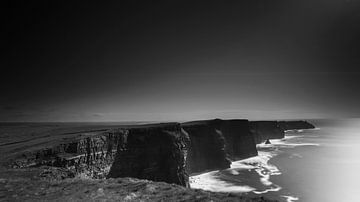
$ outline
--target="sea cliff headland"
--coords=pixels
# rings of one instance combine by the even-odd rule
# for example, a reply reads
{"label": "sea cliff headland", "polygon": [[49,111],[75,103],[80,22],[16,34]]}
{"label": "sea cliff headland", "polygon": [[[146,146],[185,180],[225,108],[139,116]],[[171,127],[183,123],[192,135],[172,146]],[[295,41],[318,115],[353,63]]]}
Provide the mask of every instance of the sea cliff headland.
{"label": "sea cliff headland", "polygon": [[[230,195],[193,190],[189,189],[189,175],[213,170],[229,168],[232,160],[243,159],[257,155],[256,145],[270,139],[283,139],[286,130],[293,130],[315,128],[312,124],[305,121],[252,121],[241,119],[223,120],[217,119],[178,123],[166,123],[135,125],[85,125],[29,124],[21,129],[19,125],[1,125],[2,139],[0,146],[1,158],[1,170],[0,181],[5,188],[0,195],[3,199],[15,200],[26,199],[26,194],[31,201],[39,198],[38,194],[43,195],[43,199],[49,200],[57,195],[46,191],[36,190],[29,192],[30,186],[41,187],[36,185],[48,185],[63,186],[74,186],[75,184],[87,187],[94,196],[105,194],[110,184],[120,190],[128,186],[132,187],[138,184],[138,189],[117,195],[140,200],[159,200],[164,197],[182,197],[180,196],[165,196],[154,188],[149,198],[144,197],[148,191],[148,187],[160,187],[159,190],[168,188],[184,195],[184,199],[195,200],[197,195],[204,200],[216,200],[267,201],[263,198],[249,198],[239,195]],[[85,200],[87,196],[76,195],[69,189],[69,197],[80,200]],[[116,196],[110,196],[109,200],[116,200]],[[19,129],[24,133],[19,135]],[[96,186],[96,190],[89,187]],[[75,198],[81,196],[85,199]],[[26,191],[22,194],[21,189]]]}

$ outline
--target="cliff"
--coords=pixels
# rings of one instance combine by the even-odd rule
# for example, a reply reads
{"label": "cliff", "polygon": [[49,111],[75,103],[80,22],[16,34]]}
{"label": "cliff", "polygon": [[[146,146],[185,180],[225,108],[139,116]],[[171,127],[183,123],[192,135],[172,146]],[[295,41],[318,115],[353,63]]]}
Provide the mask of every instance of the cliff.
{"label": "cliff", "polygon": [[267,140],[268,139],[279,139],[284,138],[285,134],[283,129],[282,129],[277,121],[250,121],[250,130],[254,137],[256,145],[257,144],[259,144]]}
{"label": "cliff", "polygon": [[[20,150],[11,165],[15,168],[49,166],[64,168],[69,172],[59,175],[64,178],[84,175],[91,178],[120,177],[134,177],[179,184],[184,186],[188,186],[188,175],[185,166],[189,174],[209,170],[229,168],[231,163],[229,159],[240,159],[257,155],[254,139],[249,131],[249,122],[245,120],[224,120],[217,119],[213,120],[189,122],[182,124],[176,123],[124,126],[108,129],[104,128],[81,131],[68,131],[52,140],[47,137],[40,137],[38,141],[28,142],[26,148],[15,147],[13,151]],[[12,144],[4,146],[9,148]]]}
{"label": "cliff", "polygon": [[118,148],[118,144],[121,136],[128,132],[125,130],[117,129],[119,130],[97,131],[91,131],[84,133],[79,133],[74,137],[64,138],[60,140],[42,145],[40,148],[35,145],[26,150],[18,155],[14,162],[12,162],[12,166],[16,168],[29,167],[50,166],[66,168],[74,174],[72,175],[84,174],[93,178],[102,178],[106,176],[109,169],[113,162],[115,154]]}
{"label": "cliff", "polygon": [[223,135],[219,129],[219,120],[208,120],[204,121],[198,121],[183,123],[182,126],[187,133],[191,141],[187,143],[189,148],[188,155],[186,161],[187,169],[188,173],[202,172],[208,170],[212,170],[229,168],[231,163],[226,154],[225,149],[225,139]]}
{"label": "cliff", "polygon": [[[34,142],[34,145],[29,145],[10,158],[8,163],[14,168],[19,168],[49,166],[66,169],[66,172],[59,175],[63,178],[79,176],[86,176],[92,178],[119,177],[133,177],[179,184],[179,185],[188,186],[188,176],[185,171],[185,160],[187,152],[186,142],[189,142],[188,138],[181,128],[179,123],[168,123],[166,124],[160,124],[136,126],[123,126],[117,129],[99,130],[73,133],[64,138],[49,141],[49,139]],[[54,169],[50,169],[47,174],[55,176],[58,170]]]}
{"label": "cliff", "polygon": [[219,120],[218,128],[221,132],[225,139],[225,150],[231,160],[237,160],[259,155],[258,154],[253,134],[250,131],[249,124],[248,120],[233,119],[235,120]]}
{"label": "cliff", "polygon": [[186,133],[183,131],[178,123],[174,123],[172,124],[164,124],[144,126],[137,128],[132,128],[128,129],[128,134],[125,135],[118,151],[116,155],[115,160],[110,170],[108,177],[134,177],[142,179],[147,179],[157,181],[162,181],[170,183],[174,183],[185,186],[188,186],[188,177],[185,171],[185,160],[187,152],[186,143],[189,141]]}
{"label": "cliff", "polygon": [[282,129],[286,131],[287,130],[292,130],[309,129],[313,129],[316,127],[310,123],[306,121],[279,121],[279,125]]}
{"label": "cliff", "polygon": [[119,126],[91,125],[74,126],[68,125],[56,125],[47,127],[36,132],[38,126],[31,125],[31,134],[27,134],[23,140],[21,134],[14,134],[16,138],[12,140],[13,135],[10,133],[13,129],[9,126],[0,129],[2,142],[0,146],[0,165],[6,165],[12,169],[30,169],[35,168],[43,171],[40,175],[53,179],[59,179],[72,178],[80,176],[93,179],[132,177],[178,184],[184,186],[188,186],[188,175],[209,170],[224,169],[229,168],[231,163],[230,159],[237,160],[257,155],[256,145],[269,139],[278,139],[284,137],[284,130],[315,128],[311,124],[305,121],[267,121],[225,120],[216,119],[181,123],[167,123],[159,124]]}

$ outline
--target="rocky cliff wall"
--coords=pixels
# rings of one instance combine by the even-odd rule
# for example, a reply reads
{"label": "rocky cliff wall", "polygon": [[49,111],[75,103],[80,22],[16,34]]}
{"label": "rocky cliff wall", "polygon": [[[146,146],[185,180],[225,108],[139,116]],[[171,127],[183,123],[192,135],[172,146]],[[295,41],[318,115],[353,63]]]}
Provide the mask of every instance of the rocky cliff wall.
{"label": "rocky cliff wall", "polygon": [[254,137],[256,145],[257,144],[259,144],[267,140],[268,139],[279,139],[284,138],[285,134],[283,129],[282,129],[277,121],[250,121],[250,130]]}
{"label": "rocky cliff wall", "polygon": [[286,131],[287,130],[291,130],[308,129],[313,129],[316,127],[310,123],[306,121],[279,121],[279,125],[282,129]]}
{"label": "rocky cliff wall", "polygon": [[186,142],[189,142],[187,135],[177,122],[172,124],[164,124],[149,126],[144,126],[137,128],[132,128],[128,129],[128,133],[125,137],[121,148],[117,153],[113,164],[110,170],[108,177],[134,177],[142,179],[147,179],[157,181],[161,181],[188,186],[188,176],[185,170],[185,161],[187,153]]}
{"label": "rocky cliff wall", "polygon": [[[185,170],[185,160],[187,153],[186,144],[190,141],[179,123],[168,123],[164,124],[159,124],[136,126],[129,126],[118,129],[114,129],[98,132],[79,133],[70,138],[66,138],[53,143],[50,145],[42,145],[38,148],[34,144],[31,150],[20,152],[15,161],[11,162],[12,167],[16,168],[49,166],[66,169],[66,175],[61,175],[64,177],[73,177],[77,175],[87,176],[91,178],[122,177],[133,177],[179,184],[184,186],[188,186],[188,176]],[[50,172],[56,171],[56,169],[47,169],[48,171],[43,175],[58,175]]]}
{"label": "rocky cliff wall", "polygon": [[225,139],[223,135],[219,129],[219,120],[207,120],[205,121],[198,121],[183,123],[182,126],[187,133],[190,139],[189,146],[188,144],[189,149],[187,158],[186,162],[187,168],[188,173],[192,173],[201,172],[208,170],[222,169],[229,168],[231,163],[226,154],[225,149]]}
{"label": "rocky cliff wall", "polygon": [[15,168],[49,166],[56,169],[47,169],[57,171],[65,170],[64,178],[79,175],[85,175],[92,178],[121,177],[133,177],[179,184],[188,187],[188,174],[212,170],[229,168],[231,163],[230,159],[234,160],[246,158],[257,155],[256,145],[269,139],[278,139],[284,137],[284,130],[314,128],[310,123],[303,121],[292,121],[286,122],[266,121],[228,120],[215,119],[211,120],[189,122],[181,124],[175,123],[123,126],[97,129],[52,135],[45,135],[33,140],[24,142],[16,141],[0,145],[0,151],[12,151],[0,156],[0,162],[8,162],[9,158],[16,159],[10,163]]}
{"label": "rocky cliff wall", "polygon": [[218,128],[221,132],[225,139],[225,150],[228,155],[230,159],[235,160],[243,159],[248,157],[257,156],[258,153],[256,147],[255,140],[253,135],[250,131],[249,122],[248,120],[239,120],[241,119],[235,120],[223,120],[219,121]]}
{"label": "rocky cliff wall", "polygon": [[103,132],[98,132],[92,133],[92,132],[80,134],[75,138],[67,138],[51,144],[42,146],[43,148],[28,150],[30,151],[25,151],[12,163],[13,167],[29,167],[50,166],[67,168],[74,176],[81,173],[93,178],[102,178],[106,176],[109,169],[112,164],[120,142],[121,142],[121,137],[127,134],[127,130],[116,129]]}

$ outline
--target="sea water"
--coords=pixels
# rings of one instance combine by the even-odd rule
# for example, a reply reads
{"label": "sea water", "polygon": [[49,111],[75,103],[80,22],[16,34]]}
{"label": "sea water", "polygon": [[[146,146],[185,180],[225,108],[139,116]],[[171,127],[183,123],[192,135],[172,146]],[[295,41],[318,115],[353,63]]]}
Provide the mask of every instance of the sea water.
{"label": "sea water", "polygon": [[233,162],[230,169],[215,171],[194,176],[190,178],[191,187],[220,192],[239,192],[253,196],[260,195],[281,201],[295,201],[316,202],[320,201],[337,202],[353,202],[360,201],[360,119],[348,119],[346,120],[313,120],[312,123],[318,128],[309,130],[287,131],[285,139],[277,140],[272,140],[270,145],[262,144],[257,145],[259,155],[251,158],[239,161]]}

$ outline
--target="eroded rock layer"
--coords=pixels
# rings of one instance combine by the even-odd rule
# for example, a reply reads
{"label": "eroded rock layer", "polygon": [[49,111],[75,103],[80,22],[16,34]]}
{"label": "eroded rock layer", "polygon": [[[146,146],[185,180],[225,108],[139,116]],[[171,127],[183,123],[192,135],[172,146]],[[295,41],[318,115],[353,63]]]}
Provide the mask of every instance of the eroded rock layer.
{"label": "eroded rock layer", "polygon": [[47,166],[64,167],[71,171],[73,175],[84,174],[93,178],[104,178],[107,174],[114,160],[115,155],[118,149],[119,143],[121,143],[121,137],[127,134],[127,130],[115,129],[114,129],[103,132],[91,132],[79,134],[77,137],[64,139],[56,143],[52,143],[51,145],[47,145],[40,149],[34,149],[24,152],[12,163],[14,167],[30,167]]}
{"label": "eroded rock layer", "polygon": [[254,137],[255,143],[258,144],[262,143],[269,139],[279,139],[284,138],[285,134],[283,129],[282,129],[277,121],[250,121],[250,130]]}

